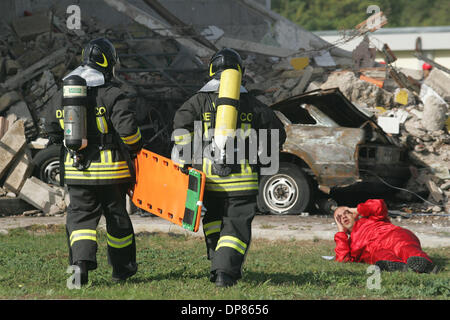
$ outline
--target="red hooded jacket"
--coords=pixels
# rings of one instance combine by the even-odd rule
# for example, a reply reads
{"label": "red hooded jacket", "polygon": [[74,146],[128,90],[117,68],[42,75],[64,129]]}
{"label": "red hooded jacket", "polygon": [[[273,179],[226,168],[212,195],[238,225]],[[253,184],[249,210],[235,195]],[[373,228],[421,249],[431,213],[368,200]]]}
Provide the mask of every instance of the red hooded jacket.
{"label": "red hooded jacket", "polygon": [[336,244],[335,252],[337,261],[344,262],[362,262],[372,264],[380,260],[385,260],[402,262],[406,263],[408,258],[412,256],[421,256],[431,261],[427,254],[422,251],[419,239],[410,231],[395,225],[390,222],[387,207],[383,199],[371,199],[357,206],[358,215],[359,219],[355,222],[349,238],[345,232],[337,232],[334,237]]}

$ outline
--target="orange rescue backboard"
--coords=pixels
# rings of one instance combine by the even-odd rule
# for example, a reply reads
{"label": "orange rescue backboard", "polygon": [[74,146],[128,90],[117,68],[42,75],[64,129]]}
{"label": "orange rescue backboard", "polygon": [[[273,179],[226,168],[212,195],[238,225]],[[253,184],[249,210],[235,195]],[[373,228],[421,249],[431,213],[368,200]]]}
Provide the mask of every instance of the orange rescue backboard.
{"label": "orange rescue backboard", "polygon": [[189,175],[180,171],[178,166],[172,160],[142,148],[135,161],[136,167],[136,183],[133,192],[132,201],[138,207],[146,211],[158,216],[193,232],[197,232],[199,228],[203,196],[205,184],[205,174],[198,170],[189,167]]}

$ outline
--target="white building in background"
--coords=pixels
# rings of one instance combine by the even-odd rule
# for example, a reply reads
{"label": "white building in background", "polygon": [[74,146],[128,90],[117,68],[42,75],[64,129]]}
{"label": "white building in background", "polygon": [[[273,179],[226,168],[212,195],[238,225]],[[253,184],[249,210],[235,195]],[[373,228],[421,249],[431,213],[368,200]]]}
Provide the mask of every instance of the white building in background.
{"label": "white building in background", "polygon": [[[398,59],[394,64],[397,68],[403,68],[421,70],[423,62],[418,60],[414,55],[417,37],[421,37],[422,43],[422,50],[426,57],[431,59],[449,69],[450,69],[450,26],[440,26],[436,27],[417,27],[395,28],[383,28],[372,33],[369,33],[369,38],[371,42],[376,48],[381,49],[385,42],[394,53]],[[330,43],[334,43],[343,39],[343,32],[335,31],[318,31],[313,33],[319,36]],[[348,51],[353,51],[362,40],[362,36],[341,45],[339,47]],[[377,57],[376,61],[383,61],[381,53],[377,53]]]}

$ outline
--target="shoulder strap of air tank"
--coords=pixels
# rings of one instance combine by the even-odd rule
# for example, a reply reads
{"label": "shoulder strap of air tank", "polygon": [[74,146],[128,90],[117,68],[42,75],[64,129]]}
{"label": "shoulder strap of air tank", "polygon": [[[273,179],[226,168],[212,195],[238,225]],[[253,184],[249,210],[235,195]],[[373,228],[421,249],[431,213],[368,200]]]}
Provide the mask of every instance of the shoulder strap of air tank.
{"label": "shoulder strap of air tank", "polygon": [[64,144],[65,143],[62,143],[60,148],[59,159],[59,167],[60,185],[62,187],[64,187],[65,167],[65,152],[64,152],[66,148]]}
{"label": "shoulder strap of air tank", "polygon": [[[208,103],[206,107],[208,109],[203,111],[214,112],[216,111],[215,102],[212,101],[211,94],[213,93],[207,92],[205,94],[207,98],[209,103]],[[215,100],[217,100],[216,98]]]}

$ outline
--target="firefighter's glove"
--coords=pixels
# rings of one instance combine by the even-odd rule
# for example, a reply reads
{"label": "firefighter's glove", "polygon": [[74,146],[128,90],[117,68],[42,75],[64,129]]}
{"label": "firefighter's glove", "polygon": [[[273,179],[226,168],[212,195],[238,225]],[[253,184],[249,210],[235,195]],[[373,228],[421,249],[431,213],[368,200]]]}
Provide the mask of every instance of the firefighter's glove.
{"label": "firefighter's glove", "polygon": [[179,166],[179,170],[183,173],[187,175],[189,175],[189,171],[188,167],[184,166]]}
{"label": "firefighter's glove", "polygon": [[230,175],[232,170],[230,166],[227,165],[222,163],[223,164],[217,163],[213,163],[212,166],[212,173],[221,177],[225,177],[229,175]]}

